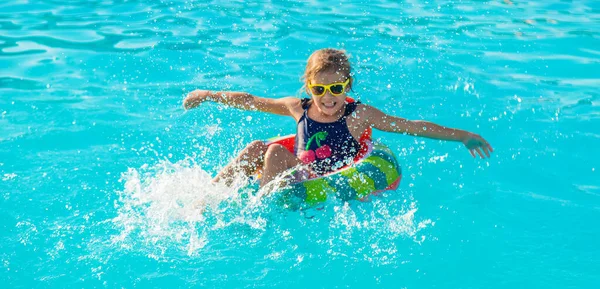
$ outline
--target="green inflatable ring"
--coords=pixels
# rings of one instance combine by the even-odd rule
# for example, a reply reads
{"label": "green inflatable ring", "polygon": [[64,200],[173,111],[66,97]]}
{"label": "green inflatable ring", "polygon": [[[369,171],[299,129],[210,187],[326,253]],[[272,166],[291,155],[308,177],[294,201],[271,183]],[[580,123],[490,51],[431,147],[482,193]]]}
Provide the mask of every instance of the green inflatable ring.
{"label": "green inflatable ring", "polygon": [[310,206],[326,201],[328,197],[334,195],[345,200],[361,200],[370,195],[389,190],[395,190],[398,186],[402,177],[401,170],[396,158],[391,150],[386,145],[369,142],[367,152],[361,159],[357,160],[351,165],[326,175],[291,184],[283,188],[275,194],[280,195],[285,203],[304,203]]}

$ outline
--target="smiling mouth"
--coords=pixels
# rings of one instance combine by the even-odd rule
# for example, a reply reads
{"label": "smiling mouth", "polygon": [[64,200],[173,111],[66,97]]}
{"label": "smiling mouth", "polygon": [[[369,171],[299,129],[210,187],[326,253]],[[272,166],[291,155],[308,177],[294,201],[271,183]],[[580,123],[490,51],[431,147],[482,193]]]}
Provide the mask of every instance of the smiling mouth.
{"label": "smiling mouth", "polygon": [[335,102],[322,102],[322,104],[325,108],[329,108],[330,109],[335,107],[337,103],[338,102],[333,101]]}

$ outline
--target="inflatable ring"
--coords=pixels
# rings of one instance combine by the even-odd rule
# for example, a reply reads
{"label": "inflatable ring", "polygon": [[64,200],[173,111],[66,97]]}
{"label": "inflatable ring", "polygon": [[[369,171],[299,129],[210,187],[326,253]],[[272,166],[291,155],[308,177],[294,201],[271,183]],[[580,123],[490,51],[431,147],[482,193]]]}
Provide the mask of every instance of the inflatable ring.
{"label": "inflatable ring", "polygon": [[[361,139],[361,151],[352,164],[331,173],[288,185],[279,192],[285,203],[297,203],[302,202],[310,206],[326,201],[328,196],[333,195],[345,200],[362,200],[370,195],[389,190],[395,190],[398,186],[402,176],[400,167],[392,151],[386,145],[374,143],[370,140],[370,130],[368,130],[368,139]],[[273,140],[267,144],[278,143],[293,151],[294,135]]]}

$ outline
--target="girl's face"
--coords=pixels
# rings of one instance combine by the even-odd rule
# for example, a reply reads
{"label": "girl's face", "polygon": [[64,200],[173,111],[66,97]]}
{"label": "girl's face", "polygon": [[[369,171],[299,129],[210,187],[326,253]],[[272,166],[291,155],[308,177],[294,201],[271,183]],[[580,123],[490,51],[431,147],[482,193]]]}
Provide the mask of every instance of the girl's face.
{"label": "girl's face", "polygon": [[[327,72],[320,72],[309,83],[309,89],[311,92],[313,102],[319,112],[328,116],[336,116],[344,108],[346,93],[349,88],[347,85],[347,77],[342,74]],[[339,86],[324,88],[327,86],[335,83],[342,85],[343,89]],[[331,94],[333,90],[336,95]],[[320,95],[324,90],[324,94]]]}

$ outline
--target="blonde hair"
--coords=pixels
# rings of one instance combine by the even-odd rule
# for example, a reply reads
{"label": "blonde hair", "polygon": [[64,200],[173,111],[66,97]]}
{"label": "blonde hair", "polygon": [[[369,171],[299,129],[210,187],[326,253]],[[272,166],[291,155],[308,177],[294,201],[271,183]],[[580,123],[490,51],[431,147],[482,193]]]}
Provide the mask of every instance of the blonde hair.
{"label": "blonde hair", "polygon": [[309,82],[315,78],[318,73],[325,72],[333,73],[334,72],[344,75],[346,79],[350,79],[348,86],[349,89],[352,89],[353,80],[351,72],[351,66],[347,55],[344,50],[330,48],[326,48],[315,51],[308,59],[304,74],[301,79],[304,83],[303,87],[307,94],[311,95],[308,86]]}

